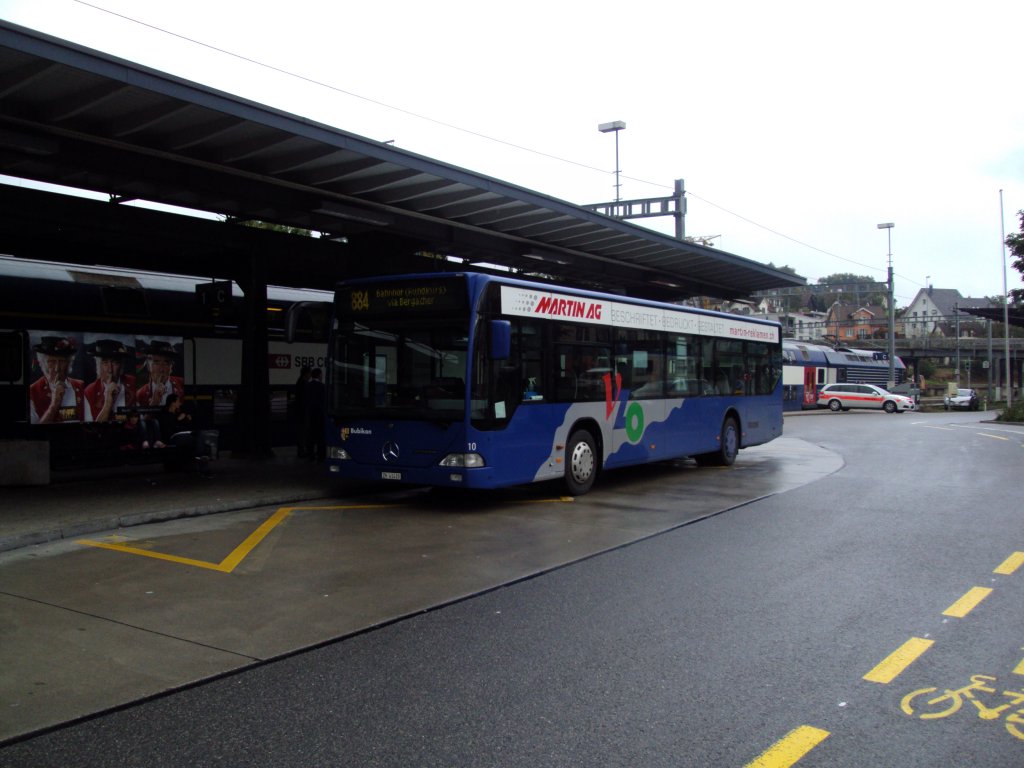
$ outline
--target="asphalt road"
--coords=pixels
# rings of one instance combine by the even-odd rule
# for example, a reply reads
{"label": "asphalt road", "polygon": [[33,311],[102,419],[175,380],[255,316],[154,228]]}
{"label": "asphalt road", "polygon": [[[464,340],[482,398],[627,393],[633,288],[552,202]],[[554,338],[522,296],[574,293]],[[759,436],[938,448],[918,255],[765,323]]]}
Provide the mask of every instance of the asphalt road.
{"label": "asphalt road", "polygon": [[[837,766],[1024,765],[1024,575],[1014,555],[1024,550],[1019,502],[1024,428],[980,423],[978,414],[846,414],[787,418],[786,436],[841,456],[839,471],[653,536],[334,642],[47,733],[0,749],[0,765],[665,766],[745,766],[761,757],[766,765]],[[574,514],[627,515],[680,503],[687,479],[667,467],[608,482],[577,503]],[[726,469],[712,476],[723,495],[739,475]]]}

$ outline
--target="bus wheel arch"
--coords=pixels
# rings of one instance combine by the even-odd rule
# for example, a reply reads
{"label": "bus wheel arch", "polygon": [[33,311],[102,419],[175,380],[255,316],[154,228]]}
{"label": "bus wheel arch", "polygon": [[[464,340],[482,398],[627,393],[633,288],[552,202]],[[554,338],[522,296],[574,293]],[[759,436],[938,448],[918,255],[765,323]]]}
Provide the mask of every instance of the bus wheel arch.
{"label": "bus wheel arch", "polygon": [[565,462],[564,483],[569,494],[574,496],[586,494],[592,487],[601,468],[602,446],[600,430],[594,422],[583,421],[574,424],[569,433],[565,448]]}
{"label": "bus wheel arch", "polygon": [[716,450],[703,454],[698,455],[694,457],[699,466],[730,466],[734,463],[741,445],[741,439],[742,435],[739,416],[735,410],[731,409],[724,416],[718,440],[719,444]]}

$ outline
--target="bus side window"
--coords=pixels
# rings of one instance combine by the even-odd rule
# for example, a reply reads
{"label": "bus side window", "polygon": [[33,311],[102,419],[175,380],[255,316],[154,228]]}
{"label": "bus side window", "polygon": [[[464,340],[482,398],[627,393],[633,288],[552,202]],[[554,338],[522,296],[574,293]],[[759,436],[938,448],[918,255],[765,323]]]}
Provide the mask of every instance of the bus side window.
{"label": "bus side window", "polygon": [[519,324],[518,333],[514,338],[518,338],[518,348],[521,367],[522,387],[521,392],[523,401],[534,401],[543,400],[546,393],[546,388],[544,379],[542,327],[538,323],[529,321]]}
{"label": "bus side window", "polygon": [[532,401],[543,400],[543,395],[539,386],[538,378],[534,376],[526,376],[523,380],[522,389],[523,393],[521,398],[525,401]]}
{"label": "bus side window", "polygon": [[572,348],[567,346],[560,346],[556,348],[555,363],[555,394],[556,400],[561,402],[574,401],[576,397],[578,374],[574,366]]}

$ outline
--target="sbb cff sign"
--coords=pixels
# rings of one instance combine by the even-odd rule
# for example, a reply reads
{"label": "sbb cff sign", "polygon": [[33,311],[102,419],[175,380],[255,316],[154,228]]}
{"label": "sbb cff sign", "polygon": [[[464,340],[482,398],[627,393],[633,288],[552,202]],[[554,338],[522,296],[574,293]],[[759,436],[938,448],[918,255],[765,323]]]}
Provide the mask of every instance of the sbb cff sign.
{"label": "sbb cff sign", "polygon": [[271,369],[291,369],[291,354],[278,353],[276,354],[270,354],[268,357],[268,367]]}
{"label": "sbb cff sign", "polygon": [[277,353],[270,353],[268,356],[268,368],[272,370],[286,370],[293,369],[297,371],[303,366],[307,366],[311,369],[324,367],[326,361],[324,355],[311,355],[297,354],[293,355],[288,353],[281,352]]}

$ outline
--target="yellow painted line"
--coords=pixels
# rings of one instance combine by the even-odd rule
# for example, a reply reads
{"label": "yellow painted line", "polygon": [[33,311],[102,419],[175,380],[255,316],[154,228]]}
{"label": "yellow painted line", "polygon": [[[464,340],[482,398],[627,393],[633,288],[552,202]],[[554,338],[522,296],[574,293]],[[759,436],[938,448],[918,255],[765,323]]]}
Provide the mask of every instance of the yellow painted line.
{"label": "yellow painted line", "polygon": [[[78,540],[79,544],[195,567],[226,573],[231,573],[265,538],[270,532],[295,510],[322,511],[377,509],[393,507],[393,504],[364,504],[362,505],[343,505],[284,507],[280,508],[266,520],[240,544],[220,562],[216,563],[143,549],[123,544],[90,540]],[[527,501],[523,503],[573,503],[574,497],[563,497]]]}
{"label": "yellow painted line", "polygon": [[747,764],[746,768],[785,768],[792,766],[831,734],[827,731],[807,725],[794,729],[753,761]]}
{"label": "yellow painted line", "polygon": [[1011,439],[1006,437],[991,434],[983,432],[975,433],[978,435],[1000,440],[1004,441],[1008,441]]}
{"label": "yellow painted line", "polygon": [[90,540],[80,540],[76,543],[88,546],[105,549],[167,561],[190,566],[225,572],[220,564],[156,552],[123,545]]}
{"label": "yellow painted line", "polygon": [[265,538],[268,533],[290,514],[293,508],[281,508],[265,521],[223,560],[219,564],[157,552],[119,544],[82,540],[77,543],[170,562],[227,573],[231,573],[252,550]]}
{"label": "yellow painted line", "polygon": [[337,510],[386,508],[393,505],[370,504],[366,505],[351,505],[312,507],[281,507],[265,521],[225,558],[220,563],[215,563],[147,550],[122,544],[79,539],[78,544],[121,552],[225,573],[230,573],[262,542],[264,538],[294,510]]}
{"label": "yellow painted line", "polygon": [[994,573],[1002,575],[1012,575],[1024,562],[1024,552],[1015,552],[1009,557],[994,570]]}
{"label": "yellow painted line", "polygon": [[913,637],[876,666],[863,677],[865,681],[887,684],[897,677],[912,663],[933,645],[934,641],[926,639]]}
{"label": "yellow painted line", "polygon": [[381,509],[390,508],[396,506],[395,504],[362,504],[360,505],[338,505],[316,506],[309,506],[293,507],[288,509],[294,510],[311,511],[336,510],[351,510],[374,509]]}
{"label": "yellow painted line", "polygon": [[229,573],[233,571],[250,552],[281,522],[291,513],[292,508],[281,508],[263,523],[220,563],[220,568]]}
{"label": "yellow painted line", "polygon": [[924,428],[928,428],[946,431],[956,431],[949,427],[941,427],[932,425],[928,425]]}
{"label": "yellow painted line", "polygon": [[964,618],[993,591],[991,588],[973,587],[963,596],[943,612],[943,615],[959,618]]}
{"label": "yellow painted line", "polygon": [[1012,673],[1016,675],[1024,675],[1024,658],[1014,669]]}

